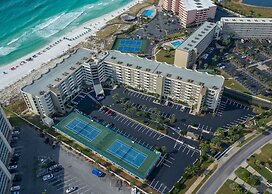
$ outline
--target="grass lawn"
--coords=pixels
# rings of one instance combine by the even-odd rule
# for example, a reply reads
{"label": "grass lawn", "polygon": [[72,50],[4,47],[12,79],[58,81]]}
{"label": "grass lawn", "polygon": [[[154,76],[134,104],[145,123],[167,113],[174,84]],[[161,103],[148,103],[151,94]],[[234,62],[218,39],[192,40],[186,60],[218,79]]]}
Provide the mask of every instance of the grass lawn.
{"label": "grass lawn", "polygon": [[227,8],[241,14],[246,16],[259,17],[272,17],[272,9],[270,8],[258,7],[250,6],[243,4],[242,4],[240,0],[230,0],[228,1],[224,1],[223,5]]}
{"label": "grass lawn", "polygon": [[157,53],[156,58],[156,60],[160,62],[165,62],[169,64],[174,64],[174,62],[175,50],[169,50],[171,51],[162,49]]}
{"label": "grass lawn", "polygon": [[5,114],[6,114],[8,119],[12,126],[18,126],[24,123],[25,121],[18,117],[16,116],[18,115],[16,115],[4,108]]}
{"label": "grass lawn", "polygon": [[[226,181],[217,192],[217,194],[235,194],[237,193],[233,191],[231,187],[231,184],[236,183],[233,181],[228,179],[227,181],[226,179]],[[247,191],[243,192],[246,194],[246,193],[250,194],[252,192],[245,192]]]}
{"label": "grass lawn", "polygon": [[244,181],[253,187],[255,187],[255,188],[259,185],[256,185],[252,184],[249,180],[249,176],[252,176],[252,173],[251,173],[246,169],[242,167],[239,167],[235,172],[236,175]]}
{"label": "grass lawn", "polygon": [[184,31],[179,31],[181,32],[172,33],[174,34],[169,34],[165,36],[164,40],[173,39],[181,38],[185,37],[185,35]]}
{"label": "grass lawn", "polygon": [[[252,167],[260,174],[265,178],[269,180],[272,180],[272,173],[268,170],[265,167],[265,163],[266,163],[272,160],[272,144],[267,144],[261,149],[261,153],[259,154],[255,154],[252,156],[247,160],[248,164]],[[262,163],[259,165],[257,165],[256,161],[260,161]]]}
{"label": "grass lawn", "polygon": [[238,82],[232,78],[223,71],[220,71],[220,73],[225,79],[224,86],[225,86],[234,90],[241,91],[239,92],[247,93],[251,94],[251,92],[246,88]]}

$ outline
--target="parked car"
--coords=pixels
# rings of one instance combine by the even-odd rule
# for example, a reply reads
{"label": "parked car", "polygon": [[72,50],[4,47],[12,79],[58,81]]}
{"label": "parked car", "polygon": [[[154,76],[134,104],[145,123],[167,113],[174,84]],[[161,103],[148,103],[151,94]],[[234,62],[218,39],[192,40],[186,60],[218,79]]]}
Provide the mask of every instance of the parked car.
{"label": "parked car", "polygon": [[17,169],[19,167],[16,165],[11,165],[13,166],[9,166],[8,169],[11,170]]}
{"label": "parked car", "polygon": [[17,186],[12,186],[10,190],[11,191],[19,191],[21,189],[20,185],[15,185]]}
{"label": "parked car", "polygon": [[92,174],[96,175],[97,177],[101,177],[105,174],[103,172],[95,168],[92,170]]}
{"label": "parked car", "polygon": [[79,188],[77,187],[70,187],[66,189],[66,193],[71,193],[77,190]]}
{"label": "parked car", "polygon": [[55,165],[49,167],[48,170],[51,171],[55,170],[55,169],[63,167],[59,164],[55,164]]}
{"label": "parked car", "polygon": [[267,180],[267,186],[272,187],[272,180]]}
{"label": "parked car", "polygon": [[42,181],[47,181],[53,178],[54,176],[51,172],[50,174],[44,175],[42,179],[44,180]]}

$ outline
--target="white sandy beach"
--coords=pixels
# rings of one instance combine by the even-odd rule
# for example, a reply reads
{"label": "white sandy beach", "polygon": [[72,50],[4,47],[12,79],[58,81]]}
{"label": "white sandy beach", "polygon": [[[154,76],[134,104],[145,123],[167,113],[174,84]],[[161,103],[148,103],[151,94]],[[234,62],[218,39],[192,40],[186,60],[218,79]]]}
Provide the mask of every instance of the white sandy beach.
{"label": "white sandy beach", "polygon": [[[100,29],[105,26],[107,22],[118,16],[133,6],[142,1],[143,0],[132,0],[130,3],[120,8],[98,18],[89,21],[61,37],[55,40],[46,46],[17,60],[7,65],[0,66],[0,91],[5,89],[24,77],[28,75],[31,71],[35,69],[39,69],[42,65],[48,62],[53,59],[54,59],[63,54],[70,48],[75,46],[81,42],[85,41],[89,36],[94,35]],[[31,58],[34,60],[28,61],[25,60]],[[27,63],[20,64],[23,60]],[[55,42],[59,41],[59,43]]]}

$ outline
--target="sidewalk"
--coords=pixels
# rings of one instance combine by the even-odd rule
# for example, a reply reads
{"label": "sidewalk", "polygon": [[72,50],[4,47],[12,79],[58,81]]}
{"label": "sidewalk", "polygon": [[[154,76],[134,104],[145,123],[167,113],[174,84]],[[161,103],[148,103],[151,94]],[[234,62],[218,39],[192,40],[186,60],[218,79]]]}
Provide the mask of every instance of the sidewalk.
{"label": "sidewalk", "polygon": [[211,171],[215,168],[218,163],[216,161],[214,162],[205,170],[203,174],[200,175],[202,176],[198,176],[197,180],[194,182],[186,192],[185,194],[189,194],[193,193],[193,192],[201,182],[209,173]]}
{"label": "sidewalk", "polygon": [[233,172],[229,177],[228,179],[235,181],[237,183],[242,186],[247,190],[253,193],[257,193],[258,191],[258,190],[247,183],[240,178]]}

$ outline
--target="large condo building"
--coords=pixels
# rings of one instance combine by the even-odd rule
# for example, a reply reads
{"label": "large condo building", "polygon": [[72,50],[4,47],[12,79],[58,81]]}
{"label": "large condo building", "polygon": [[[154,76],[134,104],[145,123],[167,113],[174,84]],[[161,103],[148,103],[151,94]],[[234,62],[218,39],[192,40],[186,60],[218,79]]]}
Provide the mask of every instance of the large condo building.
{"label": "large condo building", "polygon": [[184,28],[185,27],[196,25],[199,25],[203,23],[209,19],[214,19],[216,11],[217,5],[213,4],[211,0],[164,0],[163,4],[163,8],[166,10],[174,12],[180,19],[181,24]]}
{"label": "large condo building", "polygon": [[220,26],[223,39],[225,39],[229,37],[236,38],[255,38],[264,39],[268,38],[271,39],[272,37],[272,18],[246,18],[226,17],[222,17],[220,21],[219,26]]}
{"label": "large condo building", "polygon": [[210,44],[213,40],[215,33],[216,27],[216,23],[206,22],[203,24],[190,36],[179,46],[177,47],[175,51],[175,55],[174,64],[178,67],[186,67],[191,68],[195,63],[197,59],[205,50]]}
{"label": "large condo building", "polygon": [[157,94],[161,97],[167,97],[185,104],[190,107],[193,114],[199,113],[204,107],[210,110],[214,111],[220,102],[224,80],[223,76],[212,75],[182,68],[178,68],[170,65],[114,51],[95,53],[85,49],[78,49],[75,53],[54,68],[50,70],[32,83],[22,88],[22,93],[29,109],[34,113],[42,115],[49,116],[56,112],[65,112],[65,103],[73,96],[80,91],[83,80],[88,83],[93,85],[96,93],[104,90],[100,86],[100,81],[104,81],[109,78],[126,85],[152,93]]}
{"label": "large condo building", "polygon": [[7,140],[11,132],[12,127],[11,126],[8,120],[5,115],[4,111],[3,110],[0,105],[0,193],[3,194],[8,193],[8,188],[10,184],[11,180],[11,175],[7,168],[8,161],[10,156],[12,152],[12,149],[9,144]]}

